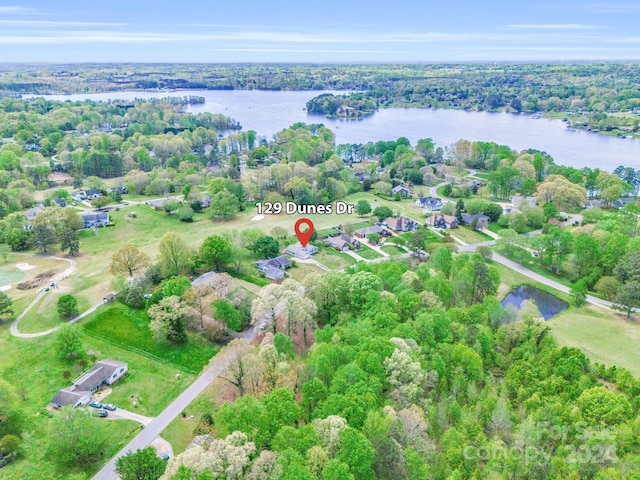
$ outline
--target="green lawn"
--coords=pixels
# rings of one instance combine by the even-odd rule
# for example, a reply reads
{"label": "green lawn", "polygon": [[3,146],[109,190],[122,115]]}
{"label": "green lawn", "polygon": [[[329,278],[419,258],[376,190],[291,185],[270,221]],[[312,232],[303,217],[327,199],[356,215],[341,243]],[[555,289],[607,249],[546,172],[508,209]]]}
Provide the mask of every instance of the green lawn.
{"label": "green lawn", "polygon": [[[497,222],[490,222],[487,229],[499,235],[504,229],[505,228],[500,227]],[[537,229],[534,228],[527,225],[521,233],[528,233],[533,231]]]}
{"label": "green lawn", "polygon": [[381,250],[390,255],[397,255],[401,254],[406,253],[406,251],[394,245],[382,245]]}
{"label": "green lawn", "polygon": [[[543,266],[539,264],[538,259],[532,256],[529,251],[513,247],[511,255],[506,253],[503,247],[496,245],[492,248],[497,252],[517,263],[535,272],[559,283],[568,287],[572,287],[572,283],[564,277],[556,275]],[[522,257],[516,255],[520,250],[522,253]]]}
{"label": "green lawn", "polygon": [[12,264],[6,263],[0,268],[0,286],[7,285],[20,282],[25,276],[25,272],[22,271]]}
{"label": "green lawn", "polygon": [[214,404],[209,395],[205,392],[193,401],[186,409],[187,419],[180,416],[176,417],[161,433],[161,437],[171,443],[174,453],[177,454],[184,451],[192,440],[195,435],[194,430],[199,424],[203,414],[214,412]]}
{"label": "green lawn", "polygon": [[320,248],[318,253],[313,256],[314,259],[330,268],[331,270],[338,271],[354,264],[356,260],[348,254],[339,252],[330,247],[324,246]]}
{"label": "green lawn", "polygon": [[362,243],[360,248],[356,253],[361,257],[365,259],[371,260],[383,257],[381,254],[368,247]]}
{"label": "green lawn", "polygon": [[637,319],[628,322],[625,317],[594,308],[584,307],[579,309],[571,308],[559,315],[549,320],[555,337],[561,345],[581,348],[591,360],[609,366],[617,365],[626,368],[636,376],[640,378],[640,350],[638,346],[640,339],[640,324]]}
{"label": "green lawn", "polygon": [[287,274],[292,278],[301,283],[307,274],[311,273],[322,273],[323,271],[318,267],[312,264],[297,262],[296,266],[292,266],[291,268],[287,270]]}
{"label": "green lawn", "polygon": [[[63,287],[58,289],[52,288],[25,316],[21,321],[19,329],[23,333],[33,333],[42,331],[59,325],[67,321],[62,319],[57,312],[57,302],[60,296],[66,293],[70,293],[71,290]],[[78,304],[78,314],[86,311],[90,306],[88,299],[83,296],[77,296]]]}
{"label": "green lawn", "polygon": [[163,362],[172,364],[184,371],[190,373],[198,373],[217,351],[210,343],[198,336],[191,336],[185,345],[176,346],[165,341],[154,339],[153,334],[149,327],[149,319],[144,310],[134,310],[120,303],[116,303],[82,324],[88,334],[95,336]]}
{"label": "green lawn", "polygon": [[467,227],[462,226],[460,227],[449,231],[450,235],[458,238],[467,244],[471,244],[483,242],[494,239],[488,235],[478,231],[472,229]]}

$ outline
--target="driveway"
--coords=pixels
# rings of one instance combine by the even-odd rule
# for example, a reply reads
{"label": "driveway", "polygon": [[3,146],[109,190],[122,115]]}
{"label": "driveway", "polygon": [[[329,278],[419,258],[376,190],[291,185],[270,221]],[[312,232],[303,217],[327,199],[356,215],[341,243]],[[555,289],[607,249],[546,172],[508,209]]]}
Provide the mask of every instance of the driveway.
{"label": "driveway", "polygon": [[151,417],[147,417],[134,412],[119,408],[114,411],[109,411],[108,416],[105,420],[132,420],[142,424],[142,425],[147,426],[154,419]]}

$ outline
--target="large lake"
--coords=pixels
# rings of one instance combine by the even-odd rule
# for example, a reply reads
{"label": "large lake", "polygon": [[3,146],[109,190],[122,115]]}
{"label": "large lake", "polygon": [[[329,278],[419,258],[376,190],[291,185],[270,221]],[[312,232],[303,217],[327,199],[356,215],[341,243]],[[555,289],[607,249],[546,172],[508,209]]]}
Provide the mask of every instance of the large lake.
{"label": "large lake", "polygon": [[322,116],[308,114],[304,109],[307,101],[323,92],[299,91],[242,91],[191,90],[172,92],[115,92],[96,94],[44,95],[45,98],[57,100],[75,100],[144,99],[170,96],[197,95],[206,98],[205,104],[191,106],[188,110],[194,113],[207,112],[220,113],[238,120],[245,130],[253,130],[270,139],[272,135],[296,122],[323,123],[335,132],[337,143],[365,143],[369,141],[394,140],[404,135],[414,144],[418,139],[430,137],[440,146],[447,146],[462,138],[473,141],[492,141],[509,146],[517,150],[532,148],[545,151],[554,157],[556,164],[612,170],[619,165],[632,166],[640,169],[640,139],[617,138],[569,128],[560,120],[534,119],[527,115],[436,109],[382,109],[371,116],[362,120],[328,119]]}

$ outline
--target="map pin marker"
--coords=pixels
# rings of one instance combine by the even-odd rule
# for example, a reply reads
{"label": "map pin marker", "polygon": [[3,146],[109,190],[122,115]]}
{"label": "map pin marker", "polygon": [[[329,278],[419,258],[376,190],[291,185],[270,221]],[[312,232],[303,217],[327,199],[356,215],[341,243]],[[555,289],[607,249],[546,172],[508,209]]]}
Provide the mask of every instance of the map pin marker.
{"label": "map pin marker", "polygon": [[[295,223],[294,230],[297,237],[300,243],[303,248],[308,244],[311,238],[314,231],[314,226],[310,219],[305,218],[301,218]],[[306,231],[302,231],[300,227],[303,225],[307,225],[308,229]]]}

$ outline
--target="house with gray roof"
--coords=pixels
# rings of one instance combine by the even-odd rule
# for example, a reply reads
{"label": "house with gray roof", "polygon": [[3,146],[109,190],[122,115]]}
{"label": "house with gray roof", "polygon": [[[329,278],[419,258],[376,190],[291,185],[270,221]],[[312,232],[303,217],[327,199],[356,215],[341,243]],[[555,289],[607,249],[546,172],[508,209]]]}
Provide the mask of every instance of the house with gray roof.
{"label": "house with gray roof", "polygon": [[285,253],[293,256],[299,259],[307,259],[312,257],[310,256],[318,252],[318,248],[312,244],[308,244],[304,248],[299,242],[291,245],[286,248]]}
{"label": "house with gray roof", "polygon": [[464,213],[462,215],[462,221],[465,225],[470,226],[478,230],[482,230],[487,228],[490,221],[489,217],[485,215],[480,213],[472,215]]}
{"label": "house with gray roof", "polygon": [[391,189],[391,195],[394,196],[399,193],[400,197],[407,198],[411,196],[411,192],[407,187],[402,185],[399,185]]}
{"label": "house with gray roof", "polygon": [[92,394],[104,385],[112,385],[128,373],[128,364],[110,359],[106,359],[97,362],[92,369],[82,375],[73,382],[72,386],[59,390],[52,400],[51,405],[55,408],[60,408],[67,405],[77,406],[89,403]]}
{"label": "house with gray roof", "polygon": [[90,213],[81,215],[83,223],[83,228],[87,228],[102,227],[106,226],[110,224],[110,219],[108,213],[102,212],[95,213]]}
{"label": "house with gray roof", "polygon": [[285,277],[285,270],[291,267],[291,263],[287,257],[282,255],[272,259],[260,260],[255,263],[258,269],[267,279],[279,281]]}
{"label": "house with gray roof", "polygon": [[379,225],[373,225],[359,229],[354,232],[354,235],[359,238],[366,238],[370,234],[375,233],[380,235],[383,237],[387,237],[391,235],[390,232],[383,227]]}
{"label": "house with gray roof", "polygon": [[430,197],[423,197],[416,200],[416,206],[432,211],[439,210],[442,208],[442,200],[438,198]]}
{"label": "house with gray roof", "polygon": [[38,213],[44,209],[44,205],[40,204],[28,210],[24,213],[24,217],[29,221],[32,221],[36,217]]}

